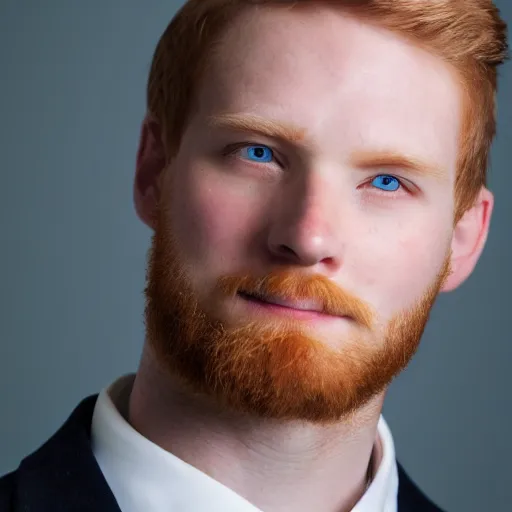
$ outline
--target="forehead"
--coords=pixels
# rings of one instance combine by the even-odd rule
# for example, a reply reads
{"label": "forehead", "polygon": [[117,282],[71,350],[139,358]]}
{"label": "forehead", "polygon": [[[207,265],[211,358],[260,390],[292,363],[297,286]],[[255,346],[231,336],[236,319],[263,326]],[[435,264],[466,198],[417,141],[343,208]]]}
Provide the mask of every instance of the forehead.
{"label": "forehead", "polygon": [[440,58],[388,30],[358,19],[338,9],[317,6],[313,9],[250,8],[230,26],[204,77],[199,93],[198,120],[220,113],[247,113],[304,127],[305,138],[322,151],[339,153],[357,146],[359,150],[381,148],[403,149],[419,157],[428,157],[435,163],[455,169],[461,118],[461,95],[456,72]]}

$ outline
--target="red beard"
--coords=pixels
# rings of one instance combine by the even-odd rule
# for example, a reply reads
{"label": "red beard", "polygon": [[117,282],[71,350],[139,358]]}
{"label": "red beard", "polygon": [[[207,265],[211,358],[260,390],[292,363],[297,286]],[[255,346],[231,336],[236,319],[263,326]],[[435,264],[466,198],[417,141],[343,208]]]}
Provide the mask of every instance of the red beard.
{"label": "red beard", "polygon": [[192,288],[184,266],[178,255],[169,222],[161,217],[152,241],[149,260],[145,316],[148,341],[160,364],[192,392],[204,394],[213,398],[224,407],[264,418],[284,420],[304,420],[319,423],[335,422],[357,410],[386,388],[394,377],[405,368],[417,349],[436,296],[449,273],[449,256],[445,261],[442,270],[414,307],[395,316],[387,325],[385,332],[375,332],[373,312],[364,302],[342,290],[324,276],[306,276],[290,270],[277,270],[261,278],[249,275],[225,276],[218,280],[212,297],[236,295],[240,290],[297,298],[306,297],[320,299],[328,312],[350,316],[354,334],[348,339],[341,339],[337,350],[300,329],[300,322],[260,319],[230,327],[213,313],[214,307],[202,308]]}

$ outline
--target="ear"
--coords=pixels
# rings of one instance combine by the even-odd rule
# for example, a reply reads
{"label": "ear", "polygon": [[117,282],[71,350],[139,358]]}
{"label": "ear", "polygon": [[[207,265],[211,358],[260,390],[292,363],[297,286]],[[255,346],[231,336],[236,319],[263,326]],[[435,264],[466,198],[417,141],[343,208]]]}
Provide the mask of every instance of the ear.
{"label": "ear", "polygon": [[468,209],[455,227],[452,239],[451,248],[452,252],[451,259],[451,273],[440,290],[444,292],[452,291],[461,285],[472,273],[479,259],[485,245],[487,239],[494,202],[493,194],[483,186],[474,204],[469,210]]}
{"label": "ear", "polygon": [[134,182],[134,203],[137,214],[142,221],[151,229],[155,229],[156,225],[156,216],[160,192],[161,177],[166,164],[165,149],[162,138],[162,131],[158,123],[149,113],[145,118],[142,124],[139,145],[136,162],[136,170]]}

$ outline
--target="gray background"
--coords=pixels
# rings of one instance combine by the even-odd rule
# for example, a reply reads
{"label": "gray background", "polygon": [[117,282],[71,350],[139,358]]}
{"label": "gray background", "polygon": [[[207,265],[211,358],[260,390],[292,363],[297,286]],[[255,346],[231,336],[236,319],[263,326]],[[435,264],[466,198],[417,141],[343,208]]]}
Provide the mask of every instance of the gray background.
{"label": "gray background", "polygon": [[[136,218],[132,202],[132,182],[140,122],[144,114],[145,84],[154,45],[181,2],[166,1],[10,1],[0,0],[0,84],[1,140],[0,261],[0,474],[15,468],[22,457],[35,449],[60,426],[81,398],[98,391],[120,374],[136,370],[143,339],[143,288],[150,231]],[[391,386],[384,412],[394,435],[399,459],[425,492],[450,511],[505,510],[512,506],[511,385],[512,340],[510,334],[510,291],[512,287],[512,260],[510,167],[512,136],[512,67],[509,62],[501,71],[498,136],[494,146],[490,185],[497,201],[488,245],[473,276],[458,290],[439,298],[417,358]],[[496,1],[508,23],[512,25],[512,1]]]}

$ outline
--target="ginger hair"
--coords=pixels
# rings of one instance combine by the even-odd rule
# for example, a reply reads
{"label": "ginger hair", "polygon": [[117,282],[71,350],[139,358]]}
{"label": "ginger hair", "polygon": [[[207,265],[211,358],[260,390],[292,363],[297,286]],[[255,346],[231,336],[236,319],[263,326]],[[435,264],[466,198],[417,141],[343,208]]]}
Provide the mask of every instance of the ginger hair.
{"label": "ginger hair", "polygon": [[191,112],[195,94],[210,57],[221,42],[227,28],[243,10],[257,6],[285,7],[290,9],[313,6],[317,2],[344,9],[365,20],[395,32],[440,57],[453,66],[460,80],[462,93],[463,113],[454,195],[455,205],[455,224],[474,203],[482,186],[486,186],[491,144],[496,132],[497,68],[508,58],[507,27],[492,0],[188,0],[172,20],[158,42],[152,61],[147,88],[147,111],[161,126],[168,158],[172,158],[179,148],[181,137]]}

